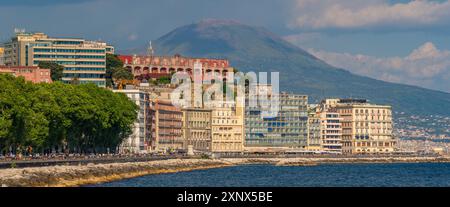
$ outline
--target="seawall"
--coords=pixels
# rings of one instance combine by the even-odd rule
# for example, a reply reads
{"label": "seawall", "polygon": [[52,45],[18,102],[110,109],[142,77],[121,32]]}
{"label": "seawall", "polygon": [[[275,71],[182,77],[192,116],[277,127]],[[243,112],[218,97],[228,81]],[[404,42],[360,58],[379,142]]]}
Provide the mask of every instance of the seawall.
{"label": "seawall", "polygon": [[93,164],[74,166],[56,166],[36,167],[5,169],[0,169],[0,186],[7,187],[53,187],[76,186],[106,182],[135,177],[152,174],[169,173],[216,168],[239,165],[254,164],[268,164],[280,166],[309,166],[322,164],[355,163],[414,163],[437,162],[450,162],[450,157],[371,157],[357,158],[353,157],[349,158],[322,158],[318,157],[310,158],[300,158],[233,158],[211,159],[175,159],[140,162],[114,163],[102,164]]}
{"label": "seawall", "polygon": [[135,177],[152,174],[167,173],[214,168],[229,166],[229,164],[220,160],[198,159],[173,159],[166,160],[143,162],[114,163],[106,164],[91,164],[80,166],[59,166],[37,167],[10,169],[4,169],[0,170],[0,185],[4,187],[60,187],[77,186],[105,182]]}

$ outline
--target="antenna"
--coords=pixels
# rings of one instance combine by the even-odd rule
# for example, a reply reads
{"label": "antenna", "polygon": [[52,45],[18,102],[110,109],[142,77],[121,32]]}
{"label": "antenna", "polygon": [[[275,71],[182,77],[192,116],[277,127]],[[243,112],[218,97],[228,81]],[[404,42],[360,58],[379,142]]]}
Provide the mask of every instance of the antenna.
{"label": "antenna", "polygon": [[154,56],[154,50],[152,46],[152,41],[149,41],[149,46],[147,50],[147,55],[150,56]]}

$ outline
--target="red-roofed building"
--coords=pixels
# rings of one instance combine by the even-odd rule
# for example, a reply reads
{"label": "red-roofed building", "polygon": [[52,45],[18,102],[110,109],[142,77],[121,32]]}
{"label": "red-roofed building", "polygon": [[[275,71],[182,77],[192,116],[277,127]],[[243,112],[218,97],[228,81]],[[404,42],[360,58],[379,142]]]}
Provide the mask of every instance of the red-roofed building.
{"label": "red-roofed building", "polygon": [[42,69],[38,67],[34,66],[0,66],[0,73],[7,73],[13,75],[17,77],[20,76],[25,78],[25,80],[30,81],[34,83],[40,83],[44,82],[46,83],[50,83],[52,82],[51,77],[51,73],[50,69]]}
{"label": "red-roofed building", "polygon": [[149,55],[145,56],[129,55],[120,55],[118,58],[124,62],[124,67],[129,69],[135,77],[143,76],[153,78],[158,78],[162,76],[167,76],[172,73],[179,72],[186,72],[192,75],[195,63],[200,63],[202,66],[203,73],[216,72],[220,74],[225,77],[228,72],[233,72],[233,68],[230,65],[228,60],[224,59],[201,58],[197,58],[183,57],[177,54],[173,56],[153,56]]}

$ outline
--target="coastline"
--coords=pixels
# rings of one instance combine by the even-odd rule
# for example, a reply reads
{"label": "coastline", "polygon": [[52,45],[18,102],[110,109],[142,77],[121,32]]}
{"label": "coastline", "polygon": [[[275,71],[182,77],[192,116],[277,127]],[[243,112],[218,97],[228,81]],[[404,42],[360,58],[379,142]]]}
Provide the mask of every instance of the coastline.
{"label": "coastline", "polygon": [[17,168],[5,169],[0,169],[0,186],[5,187],[72,187],[113,181],[153,174],[172,173],[232,166],[254,164],[266,164],[280,166],[312,166],[322,164],[351,164],[374,163],[446,163],[450,162],[450,157],[371,157],[357,158],[353,157],[349,158],[322,158],[318,157],[310,158],[305,158],[299,157],[297,158],[232,158],[210,159],[176,159],[162,160],[143,162],[135,162],[100,164],[93,164],[74,166],[66,166],[62,165],[42,167]]}

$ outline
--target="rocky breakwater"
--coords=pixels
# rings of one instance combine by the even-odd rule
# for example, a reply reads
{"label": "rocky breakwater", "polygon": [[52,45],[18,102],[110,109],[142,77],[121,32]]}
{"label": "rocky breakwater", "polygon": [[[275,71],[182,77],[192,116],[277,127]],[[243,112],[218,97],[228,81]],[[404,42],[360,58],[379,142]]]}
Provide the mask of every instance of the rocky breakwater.
{"label": "rocky breakwater", "polygon": [[195,170],[223,167],[232,165],[231,163],[220,160],[200,159],[171,159],[166,160],[143,162],[116,163],[108,164],[91,164],[80,166],[60,166],[38,167],[11,169],[4,169],[0,170],[0,185],[4,187],[20,187],[24,186],[37,187],[52,187],[75,186],[105,182],[151,174],[168,173]]}
{"label": "rocky breakwater", "polygon": [[417,163],[440,162],[450,162],[450,157],[337,157],[333,158],[319,157],[301,157],[297,158],[226,158],[222,160],[232,165],[251,164],[271,164],[279,166],[313,166],[321,164],[336,164],[343,163],[341,164],[358,163]]}

